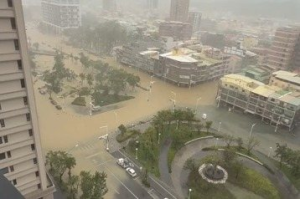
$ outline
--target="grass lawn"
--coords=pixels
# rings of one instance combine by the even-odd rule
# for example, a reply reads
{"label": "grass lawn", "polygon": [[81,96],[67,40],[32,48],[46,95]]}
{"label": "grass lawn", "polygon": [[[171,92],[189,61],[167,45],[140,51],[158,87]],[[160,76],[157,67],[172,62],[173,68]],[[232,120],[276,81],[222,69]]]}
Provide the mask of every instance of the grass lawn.
{"label": "grass lawn", "polygon": [[77,99],[76,97],[72,103],[74,105],[82,106],[86,106],[86,104],[85,97],[77,97]]}
{"label": "grass lawn", "polygon": [[300,178],[294,177],[296,176],[292,174],[290,168],[287,166],[283,164],[282,165],[281,169],[279,166],[279,162],[278,164],[278,168],[280,168],[280,169],[287,177],[295,187],[296,188],[300,191]]}
{"label": "grass lawn", "polygon": [[[232,166],[226,166],[224,162],[220,158],[219,162],[219,166],[220,165],[226,169],[228,173],[228,182],[252,192],[266,199],[280,199],[280,196],[278,191],[268,178],[264,177],[263,175],[256,171],[252,169],[247,168],[243,166],[241,171],[239,173],[238,177],[236,177],[236,172]],[[204,163],[211,163],[212,157],[214,156],[207,156],[207,157],[201,160],[201,164]]]}
{"label": "grass lawn", "polygon": [[102,106],[104,106],[117,103],[120,102],[132,99],[135,97],[131,96],[115,95],[105,95],[98,93],[97,95],[97,99],[99,100],[95,101],[95,105]]}
{"label": "grass lawn", "polygon": [[[158,144],[155,130],[152,128],[148,128],[144,133],[140,134],[140,135],[137,140],[131,140],[129,143],[126,148],[126,152],[130,154],[133,158],[135,158],[137,153],[138,161],[142,164],[143,168],[145,168],[151,173],[152,173],[157,177],[161,176],[160,175],[159,168],[158,169],[159,153],[159,148],[160,150],[159,144]],[[135,151],[137,147],[138,151]]]}
{"label": "grass lawn", "polygon": [[197,199],[201,198],[206,199],[234,199],[236,198],[224,185],[220,184],[217,185],[209,183],[202,179],[202,177],[198,174],[197,173],[195,174],[191,172],[188,179],[188,188],[189,186],[192,190],[190,199]]}

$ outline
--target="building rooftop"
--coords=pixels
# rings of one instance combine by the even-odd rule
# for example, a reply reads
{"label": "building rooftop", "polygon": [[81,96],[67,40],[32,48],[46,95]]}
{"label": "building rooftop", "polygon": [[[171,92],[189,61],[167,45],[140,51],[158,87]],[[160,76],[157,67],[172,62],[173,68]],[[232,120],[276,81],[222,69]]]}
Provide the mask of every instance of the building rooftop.
{"label": "building rooftop", "polygon": [[[203,66],[207,66],[222,62],[222,59],[214,58],[218,56],[221,57],[220,52],[215,49],[210,48],[208,49],[207,47],[203,46],[202,50],[193,50],[188,47],[184,48],[181,48],[168,53],[162,54],[160,56],[169,58],[180,62],[187,63],[199,63],[196,65],[200,67]],[[192,48],[196,46],[192,45]]]}
{"label": "building rooftop", "polygon": [[276,78],[290,83],[295,84],[299,86],[300,86],[300,76],[296,73],[289,72],[287,71],[281,71],[283,70],[275,72],[272,75]]}
{"label": "building rooftop", "polygon": [[230,83],[230,82],[237,85],[246,90],[250,91],[255,94],[269,98],[272,98],[295,106],[300,107],[300,98],[298,94],[297,93],[288,91],[276,86],[270,86],[260,82],[244,76],[237,74],[228,74],[230,75],[225,75],[222,79],[221,77],[222,82],[226,83]]}
{"label": "building rooftop", "polygon": [[264,85],[264,84],[256,80],[252,79],[248,77],[237,74],[228,74],[230,75],[225,75],[221,80],[225,82],[232,83],[238,85],[244,89],[248,90],[249,91],[253,91],[251,90],[255,89],[260,86]]}

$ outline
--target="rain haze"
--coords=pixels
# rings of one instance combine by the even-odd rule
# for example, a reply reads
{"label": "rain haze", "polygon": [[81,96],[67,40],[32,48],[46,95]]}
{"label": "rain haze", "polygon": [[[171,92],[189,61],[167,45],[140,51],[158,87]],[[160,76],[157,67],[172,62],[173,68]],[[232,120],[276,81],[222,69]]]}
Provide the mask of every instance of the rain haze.
{"label": "rain haze", "polygon": [[300,7],[300,0],[0,0],[0,199],[80,199],[203,199],[300,199]]}

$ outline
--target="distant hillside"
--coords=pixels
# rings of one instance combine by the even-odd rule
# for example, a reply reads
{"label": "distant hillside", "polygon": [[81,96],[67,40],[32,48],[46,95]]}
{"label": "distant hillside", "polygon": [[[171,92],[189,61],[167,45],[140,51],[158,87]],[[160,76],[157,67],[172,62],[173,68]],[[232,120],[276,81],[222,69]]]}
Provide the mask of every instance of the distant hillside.
{"label": "distant hillside", "polygon": [[214,11],[231,12],[238,15],[253,16],[267,17],[286,18],[300,21],[300,0],[191,0],[191,7],[195,8],[205,12],[209,11],[210,12]]}

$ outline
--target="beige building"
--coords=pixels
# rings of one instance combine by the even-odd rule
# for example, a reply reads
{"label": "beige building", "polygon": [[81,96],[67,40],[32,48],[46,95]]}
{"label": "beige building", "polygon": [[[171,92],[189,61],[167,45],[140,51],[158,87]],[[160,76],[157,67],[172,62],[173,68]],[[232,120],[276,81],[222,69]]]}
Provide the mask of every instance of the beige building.
{"label": "beige building", "polygon": [[170,20],[173,21],[177,21],[184,22],[184,23],[188,22],[189,8],[190,0],[171,0],[170,15]]}
{"label": "beige building", "polygon": [[300,34],[300,27],[281,27],[276,30],[275,36],[273,40],[272,46],[269,51],[268,53],[267,60],[267,66],[272,69],[277,70],[281,69],[294,68],[299,67],[299,65],[298,61],[300,61],[298,57],[300,49],[299,50]]}
{"label": "beige building", "polygon": [[277,86],[283,89],[285,89],[294,92],[299,92],[300,94],[300,77],[298,74],[285,71],[276,71],[278,72],[274,72],[271,77],[269,83],[269,85]]}
{"label": "beige building", "polygon": [[39,131],[38,120],[36,111],[33,87],[31,78],[31,74],[28,56],[24,21],[21,0],[0,0],[0,170],[4,175],[17,189],[27,199],[52,199],[55,188],[46,173],[42,151]]}
{"label": "beige building", "polygon": [[265,122],[275,126],[275,133],[279,127],[283,127],[292,130],[300,124],[300,94],[297,92],[293,92],[283,89],[279,87],[270,85],[266,85],[260,82],[244,76],[236,74],[225,75],[220,81],[217,98],[218,107],[223,106],[229,107],[232,109],[242,110],[243,112],[258,116]]}

